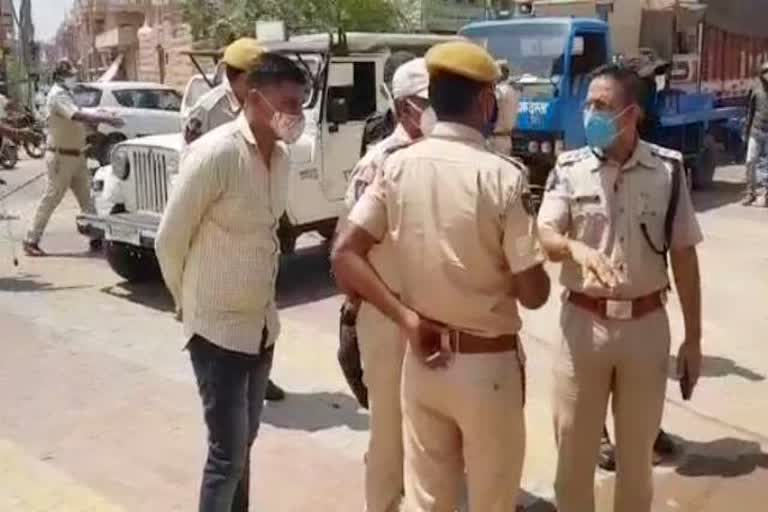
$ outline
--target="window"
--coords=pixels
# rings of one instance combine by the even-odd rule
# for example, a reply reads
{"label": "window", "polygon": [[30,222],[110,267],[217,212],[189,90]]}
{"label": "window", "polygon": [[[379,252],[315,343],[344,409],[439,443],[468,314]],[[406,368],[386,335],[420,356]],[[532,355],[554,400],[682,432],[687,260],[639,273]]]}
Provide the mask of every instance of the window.
{"label": "window", "polygon": [[181,97],[176,91],[170,90],[134,89],[115,90],[113,93],[114,97],[121,106],[129,108],[135,108],[170,111],[179,111],[181,107]]}
{"label": "window", "polygon": [[100,89],[78,85],[72,91],[75,100],[76,106],[83,108],[97,107],[100,103],[102,95],[102,91]]}
{"label": "window", "polygon": [[572,62],[572,75],[583,75],[588,74],[597,68],[607,63],[606,39],[604,34],[592,34],[586,33],[575,36],[573,41]]}
{"label": "window", "polygon": [[339,98],[344,98],[348,106],[350,115],[350,121],[362,121],[376,111],[376,71],[375,62],[356,62],[354,63],[339,63],[332,65],[331,74],[335,71],[345,74],[351,65],[351,83],[336,85],[331,81],[328,90],[328,101]]}

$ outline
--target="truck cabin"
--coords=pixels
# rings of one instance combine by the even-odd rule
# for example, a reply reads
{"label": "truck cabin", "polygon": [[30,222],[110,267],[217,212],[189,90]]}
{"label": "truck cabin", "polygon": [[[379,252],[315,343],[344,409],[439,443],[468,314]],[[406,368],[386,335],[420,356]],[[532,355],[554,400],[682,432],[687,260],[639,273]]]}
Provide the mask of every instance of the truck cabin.
{"label": "truck cabin", "polygon": [[[510,69],[510,79],[521,91],[521,97],[517,131],[513,136],[513,153],[525,160],[529,167],[539,168],[545,176],[551,168],[557,153],[563,150],[580,147],[585,141],[582,123],[581,107],[586,96],[590,73],[610,60],[609,26],[599,19],[555,17],[527,17],[473,23],[461,29],[460,34],[485,46],[496,58],[508,62]],[[532,175],[532,182],[538,180]]]}

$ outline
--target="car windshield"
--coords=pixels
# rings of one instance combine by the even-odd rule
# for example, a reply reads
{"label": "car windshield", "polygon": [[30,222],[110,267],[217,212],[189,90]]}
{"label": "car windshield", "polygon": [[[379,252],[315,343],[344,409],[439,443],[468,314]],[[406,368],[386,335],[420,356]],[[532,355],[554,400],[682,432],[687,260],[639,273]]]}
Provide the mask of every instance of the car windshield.
{"label": "car windshield", "polygon": [[121,90],[114,90],[113,94],[117,102],[124,107],[178,112],[181,108],[181,98],[180,94],[173,90],[161,89],[123,89]]}
{"label": "car windshield", "polygon": [[467,31],[467,36],[480,42],[497,58],[508,62],[513,75],[522,75],[526,74],[542,78],[559,78],[563,73],[564,69],[565,51],[568,39],[569,29],[568,25],[556,23],[548,24],[542,23],[502,25]]}
{"label": "car windshield", "polygon": [[100,89],[89,87],[82,85],[77,85],[72,90],[76,105],[82,108],[90,108],[99,106],[103,92]]}

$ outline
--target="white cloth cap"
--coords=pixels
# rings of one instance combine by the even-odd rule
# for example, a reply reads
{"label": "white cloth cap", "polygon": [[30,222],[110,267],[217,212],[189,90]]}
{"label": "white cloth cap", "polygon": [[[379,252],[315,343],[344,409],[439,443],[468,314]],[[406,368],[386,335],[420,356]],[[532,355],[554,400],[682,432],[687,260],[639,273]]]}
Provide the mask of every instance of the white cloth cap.
{"label": "white cloth cap", "polygon": [[411,96],[417,96],[428,100],[429,75],[424,58],[417,58],[409,61],[397,68],[393,76],[392,83],[392,92],[394,99],[398,99]]}

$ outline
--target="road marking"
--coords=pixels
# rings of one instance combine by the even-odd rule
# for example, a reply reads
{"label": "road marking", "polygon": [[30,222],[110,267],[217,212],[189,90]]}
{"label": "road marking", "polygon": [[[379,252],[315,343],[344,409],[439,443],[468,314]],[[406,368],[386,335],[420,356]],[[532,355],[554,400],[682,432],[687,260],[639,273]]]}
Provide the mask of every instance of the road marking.
{"label": "road marking", "polygon": [[109,502],[86,486],[79,484],[70,477],[53,466],[28,455],[21,448],[7,440],[0,439],[0,480],[3,484],[0,488],[0,511],[47,512],[122,512],[123,509]]}

